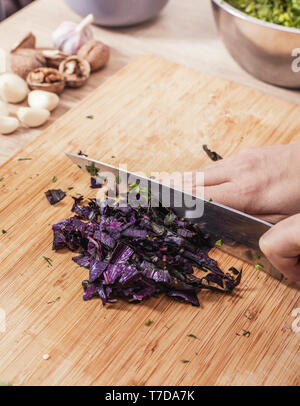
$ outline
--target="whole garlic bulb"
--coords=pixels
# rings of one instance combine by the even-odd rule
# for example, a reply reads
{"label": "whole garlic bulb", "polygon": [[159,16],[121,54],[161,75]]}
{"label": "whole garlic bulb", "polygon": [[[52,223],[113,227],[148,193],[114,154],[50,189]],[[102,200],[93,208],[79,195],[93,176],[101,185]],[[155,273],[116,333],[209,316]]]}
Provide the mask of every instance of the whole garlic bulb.
{"label": "whole garlic bulb", "polygon": [[50,111],[54,110],[57,106],[59,102],[59,97],[54,93],[41,90],[34,90],[29,93],[28,98],[28,103],[30,107],[37,108],[41,108]]}
{"label": "whole garlic bulb", "polygon": [[29,127],[37,127],[42,125],[48,120],[50,116],[50,112],[48,110],[40,108],[22,107],[21,106],[17,112],[17,115],[20,121]]}
{"label": "whole garlic bulb", "polygon": [[0,134],[9,134],[14,132],[19,126],[19,121],[14,117],[4,116],[0,116]]}
{"label": "whole garlic bulb", "polygon": [[82,20],[79,24],[77,24],[71,21],[65,21],[61,23],[53,33],[53,40],[54,46],[63,52],[71,54],[76,54],[80,47],[88,41],[93,39],[93,32],[89,26],[94,20],[93,14],[90,14]]}
{"label": "whole garlic bulb", "polygon": [[6,103],[0,100],[0,116],[8,116],[9,114],[9,113]]}
{"label": "whole garlic bulb", "polygon": [[4,73],[0,75],[0,95],[3,100],[10,103],[18,103],[23,101],[26,97],[29,91],[28,87],[25,81],[17,75],[12,73]]}

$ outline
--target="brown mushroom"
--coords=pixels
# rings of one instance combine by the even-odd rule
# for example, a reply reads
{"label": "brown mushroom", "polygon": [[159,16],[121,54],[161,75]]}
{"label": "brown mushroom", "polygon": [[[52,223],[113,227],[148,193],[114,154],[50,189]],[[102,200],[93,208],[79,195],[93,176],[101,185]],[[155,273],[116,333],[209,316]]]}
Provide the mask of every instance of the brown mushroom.
{"label": "brown mushroom", "polygon": [[64,78],[62,74],[56,69],[47,67],[41,67],[43,68],[38,68],[29,73],[27,77],[27,82],[31,90],[43,90],[59,94],[63,91],[65,84]]}
{"label": "brown mushroom", "polygon": [[67,86],[72,87],[80,87],[85,84],[88,79],[90,75],[90,64],[85,60],[75,55],[72,55],[66,59],[60,64],[59,69],[60,73],[63,75]]}
{"label": "brown mushroom", "polygon": [[24,79],[26,79],[28,73],[37,68],[46,66],[46,59],[41,52],[35,49],[25,48],[17,48],[11,55],[11,67],[12,71]]}
{"label": "brown mushroom", "polygon": [[34,49],[36,46],[36,39],[35,35],[30,32],[26,34],[26,36],[16,43],[12,49],[11,48],[11,53],[12,53],[21,48],[25,48]]}
{"label": "brown mushroom", "polygon": [[97,70],[101,68],[106,65],[109,59],[110,55],[110,50],[108,46],[103,43],[99,41],[94,40],[90,40],[83,45],[79,50],[77,54],[80,57],[86,60],[90,63],[91,69],[92,72]]}

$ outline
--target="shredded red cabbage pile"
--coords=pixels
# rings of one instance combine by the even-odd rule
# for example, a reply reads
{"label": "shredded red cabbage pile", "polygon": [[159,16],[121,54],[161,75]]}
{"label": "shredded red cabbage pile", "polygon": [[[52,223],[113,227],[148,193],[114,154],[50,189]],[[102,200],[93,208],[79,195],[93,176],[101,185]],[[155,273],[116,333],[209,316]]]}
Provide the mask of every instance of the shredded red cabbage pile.
{"label": "shredded red cabbage pile", "polygon": [[[147,298],[164,293],[168,296],[199,306],[197,294],[201,289],[209,289],[222,292],[230,292],[240,283],[241,273],[234,268],[225,273],[219,268],[217,262],[209,257],[208,253],[212,246],[209,236],[203,234],[197,225],[179,218],[170,210],[162,207],[156,208],[146,207],[122,207],[117,203],[111,204],[113,199],[105,199],[98,205],[96,199],[90,199],[88,204],[82,205],[83,196],[77,198],[73,197],[74,203],[72,210],[74,216],[61,221],[53,226],[54,237],[53,244],[53,250],[67,248],[72,251],[79,251],[79,255],[72,258],[76,263],[89,269],[89,280],[83,281],[84,293],[83,300],[88,300],[94,297],[100,297],[103,304],[112,303],[121,298],[131,302],[139,302]],[[194,272],[196,267],[201,275],[196,276]]]}

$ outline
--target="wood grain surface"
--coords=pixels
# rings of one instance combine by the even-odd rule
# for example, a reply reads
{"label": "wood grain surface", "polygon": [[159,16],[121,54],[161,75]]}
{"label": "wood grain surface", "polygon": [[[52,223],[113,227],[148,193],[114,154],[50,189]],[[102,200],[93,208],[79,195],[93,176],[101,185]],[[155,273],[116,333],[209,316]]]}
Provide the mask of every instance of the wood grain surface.
{"label": "wood grain surface", "polygon": [[[201,307],[197,308],[163,297],[151,299],[139,305],[131,305],[121,301],[103,308],[99,299],[83,303],[81,281],[87,278],[87,271],[71,261],[72,252],[52,252],[52,224],[71,215],[72,195],[81,194],[92,196],[96,192],[89,190],[89,178],[64,156],[65,151],[77,153],[80,149],[94,158],[113,164],[126,163],[131,171],[185,171],[201,167],[210,161],[200,148],[204,142],[225,157],[247,146],[289,143],[300,140],[300,107],[254,90],[180,66],[157,57],[148,56],[139,58],[119,72],[58,120],[35,140],[1,167],[0,226],[8,232],[0,235],[0,308],[6,312],[6,333],[0,333],[0,380],[17,385],[236,385],[299,385],[299,335],[292,330],[292,310],[300,307],[299,292],[294,286],[276,281],[258,270],[216,250],[212,253],[224,270],[232,266],[245,268],[241,285],[233,295],[226,295],[204,292],[199,295]],[[55,206],[50,206],[43,194],[52,187],[65,189],[74,186],[65,199]],[[45,261],[44,256],[52,258],[52,267]],[[154,321],[149,327],[144,324],[147,319]],[[44,354],[50,354],[48,361],[43,359]],[[55,185],[50,179],[57,177]]]}
{"label": "wood grain surface", "polygon": [[[0,135],[0,163],[4,162],[45,130],[53,122],[90,93],[98,86],[137,56],[148,54],[155,54],[186,66],[252,87],[294,102],[300,104],[299,91],[284,89],[267,84],[256,79],[240,68],[227,51],[216,29],[209,0],[171,0],[156,19],[143,24],[128,28],[112,29],[96,26],[92,27],[95,38],[108,44],[111,49],[111,58],[107,67],[92,75],[86,85],[79,89],[68,89],[64,91],[59,107],[52,113],[49,122],[40,128],[30,129],[21,126],[14,134],[8,136]],[[0,23],[0,59],[2,50],[7,54],[7,69],[10,69],[9,51],[16,42],[30,31],[36,35],[38,47],[52,48],[52,32],[63,20],[80,21],[81,17],[72,11],[63,0],[35,0],[32,4]],[[10,109],[13,114],[19,106],[11,106]]]}

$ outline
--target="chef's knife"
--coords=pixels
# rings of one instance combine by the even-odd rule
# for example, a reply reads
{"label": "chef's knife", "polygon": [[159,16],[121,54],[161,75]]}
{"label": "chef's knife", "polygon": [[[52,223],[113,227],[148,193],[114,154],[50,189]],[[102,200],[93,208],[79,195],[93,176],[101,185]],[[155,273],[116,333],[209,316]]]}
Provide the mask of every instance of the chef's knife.
{"label": "chef's knife", "polygon": [[[262,270],[266,272],[276,279],[282,279],[281,273],[274,268],[260,250],[259,245],[259,238],[272,226],[271,224],[221,204],[216,203],[182,191],[160,183],[154,179],[148,178],[134,173],[90,158],[84,155],[78,155],[66,153],[67,157],[71,159],[74,163],[84,171],[90,174],[97,174],[99,180],[104,173],[106,179],[108,174],[115,178],[125,180],[126,186],[133,183],[140,183],[147,186],[153,195],[166,206],[171,207],[179,218],[183,217],[193,222],[198,224],[202,231],[210,236],[214,241],[218,241],[218,247],[223,251],[247,262],[255,266],[257,270]],[[167,203],[165,204],[166,196],[170,196]]]}

